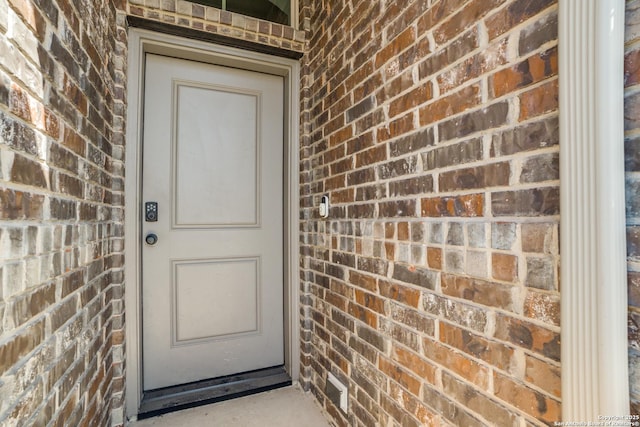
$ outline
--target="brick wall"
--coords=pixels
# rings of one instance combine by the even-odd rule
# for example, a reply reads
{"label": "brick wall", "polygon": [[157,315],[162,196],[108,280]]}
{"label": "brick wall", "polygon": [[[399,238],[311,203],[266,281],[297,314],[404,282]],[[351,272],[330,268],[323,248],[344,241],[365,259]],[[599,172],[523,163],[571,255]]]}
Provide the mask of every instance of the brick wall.
{"label": "brick wall", "polygon": [[[560,419],[559,241],[557,3],[552,0],[452,0],[410,1],[306,0],[300,11],[307,34],[308,51],[303,59],[301,176],[302,384],[309,387],[339,425],[544,425]],[[344,415],[325,398],[324,389],[328,370],[349,385],[349,411]],[[322,194],[330,195],[332,206],[329,220],[320,219],[316,207]]]}
{"label": "brick wall", "polygon": [[299,52],[304,50],[304,32],[291,27],[229,12],[183,0],[128,0],[128,11],[129,15],[163,23],[229,37]]}
{"label": "brick wall", "polygon": [[640,193],[640,18],[640,0],[626,1],[625,63],[625,167],[626,173],[627,223],[629,306],[629,349],[631,414],[640,414],[640,205],[638,197]]}
{"label": "brick wall", "polygon": [[0,392],[0,425],[106,425],[122,423],[122,248],[124,69],[126,35],[123,29],[123,6],[120,1],[0,0]]}

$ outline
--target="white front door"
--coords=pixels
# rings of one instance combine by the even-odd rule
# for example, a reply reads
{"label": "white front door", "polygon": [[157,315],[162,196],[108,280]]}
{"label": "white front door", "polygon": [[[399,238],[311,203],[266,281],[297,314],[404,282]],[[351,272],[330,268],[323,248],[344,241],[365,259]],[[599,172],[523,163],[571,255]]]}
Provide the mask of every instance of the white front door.
{"label": "white front door", "polygon": [[[142,251],[143,389],[149,390],[284,364],[283,279],[283,77],[150,54],[146,55],[143,150]],[[157,222],[145,215],[147,203],[157,203]]]}

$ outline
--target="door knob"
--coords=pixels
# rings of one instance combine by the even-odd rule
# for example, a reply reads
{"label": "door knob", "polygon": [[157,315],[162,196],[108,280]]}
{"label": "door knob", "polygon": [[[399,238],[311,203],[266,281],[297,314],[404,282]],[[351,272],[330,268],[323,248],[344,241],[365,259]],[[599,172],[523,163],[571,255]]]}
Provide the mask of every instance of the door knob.
{"label": "door knob", "polygon": [[146,235],[145,240],[148,245],[154,245],[157,243],[158,239],[157,235],[152,233]]}

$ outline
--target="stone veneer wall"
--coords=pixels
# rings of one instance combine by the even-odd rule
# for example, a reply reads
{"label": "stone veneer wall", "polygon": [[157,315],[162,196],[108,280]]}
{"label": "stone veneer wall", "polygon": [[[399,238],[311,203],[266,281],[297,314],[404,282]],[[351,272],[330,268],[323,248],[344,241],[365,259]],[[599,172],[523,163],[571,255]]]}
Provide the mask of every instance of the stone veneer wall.
{"label": "stone veneer wall", "polygon": [[105,425],[122,423],[123,362],[122,357],[123,329],[123,148],[126,39],[123,2],[119,0],[91,1],[48,0],[0,0],[0,417],[1,425]]}
{"label": "stone veneer wall", "polygon": [[[310,388],[338,425],[424,425],[505,426],[546,425],[561,418],[560,352],[558,115],[557,42],[557,2],[552,0],[450,0],[410,1],[306,0],[301,15],[307,31],[308,49],[303,60],[303,122],[301,182],[301,228],[303,327],[302,384]],[[327,372],[331,372],[349,386],[349,410],[344,414],[329,401],[324,392]],[[322,194],[329,194],[332,206],[329,219],[320,219],[316,208]]]}
{"label": "stone veneer wall", "polygon": [[631,414],[640,414],[640,0],[626,0],[625,65],[625,158],[627,209],[628,280],[629,286],[629,349]]}

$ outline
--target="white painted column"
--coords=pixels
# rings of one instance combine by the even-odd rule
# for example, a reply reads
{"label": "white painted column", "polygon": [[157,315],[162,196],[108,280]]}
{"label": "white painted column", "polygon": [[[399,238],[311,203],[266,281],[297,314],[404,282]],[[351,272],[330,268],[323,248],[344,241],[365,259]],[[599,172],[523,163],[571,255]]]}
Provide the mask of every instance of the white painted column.
{"label": "white painted column", "polygon": [[597,421],[599,416],[629,414],[627,339],[627,305],[624,169],[623,89],[624,25],[625,0],[559,0],[560,156],[561,215],[562,379],[563,421]]}

